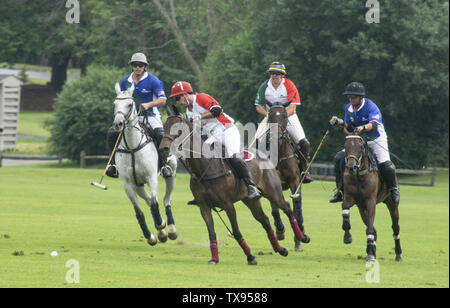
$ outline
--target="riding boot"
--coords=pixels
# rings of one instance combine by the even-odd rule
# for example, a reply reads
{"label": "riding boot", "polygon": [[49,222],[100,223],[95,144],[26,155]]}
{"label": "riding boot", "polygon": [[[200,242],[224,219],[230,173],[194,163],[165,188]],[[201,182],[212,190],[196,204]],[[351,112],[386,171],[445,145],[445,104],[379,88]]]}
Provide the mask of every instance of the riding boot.
{"label": "riding boot", "polygon": [[[113,150],[117,140],[119,133],[114,130],[113,127],[110,127],[107,134],[107,141],[110,154]],[[118,178],[118,173],[117,169],[115,165],[115,152],[113,156],[111,159],[110,164],[109,164],[105,173],[108,176],[114,178]]]}
{"label": "riding boot", "polygon": [[336,154],[334,161],[334,169],[336,181],[336,190],[337,190],[335,194],[329,201],[330,203],[334,203],[343,201],[343,184],[342,169],[341,165],[342,161],[345,157],[345,151],[341,151]]}
{"label": "riding boot", "polygon": [[[304,174],[306,171],[308,163],[307,160],[309,156],[310,149],[310,145],[309,141],[305,138],[298,143],[299,152],[299,168],[301,172],[301,178],[303,178]],[[313,181],[309,173],[307,173],[303,182],[303,184],[307,184]]]}
{"label": "riding boot", "polygon": [[156,145],[155,143],[158,153],[158,166],[162,176],[165,178],[171,177],[173,175],[173,171],[171,167],[169,165],[165,164],[166,159],[165,158],[159,150],[159,147],[164,135],[164,130],[162,127],[158,127],[153,129],[156,139]]}
{"label": "riding boot", "polygon": [[391,193],[391,197],[394,203],[398,204],[400,200],[400,195],[399,191],[398,182],[396,175],[395,167],[391,161],[387,161],[379,165],[379,167],[381,174],[381,175],[386,184],[387,188],[389,189]]}
{"label": "riding boot", "polygon": [[248,197],[249,199],[253,199],[259,197],[260,197],[260,193],[258,189],[253,181],[252,177],[247,165],[242,159],[235,157],[231,158],[227,158],[231,166],[234,170],[239,178],[243,179],[248,189]]}

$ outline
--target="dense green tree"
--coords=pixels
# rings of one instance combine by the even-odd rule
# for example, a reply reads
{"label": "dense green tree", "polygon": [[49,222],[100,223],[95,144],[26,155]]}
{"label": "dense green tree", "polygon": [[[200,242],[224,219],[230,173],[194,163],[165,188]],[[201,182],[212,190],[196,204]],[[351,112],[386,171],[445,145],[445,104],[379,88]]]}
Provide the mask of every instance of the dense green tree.
{"label": "dense green tree", "polygon": [[124,74],[123,70],[107,66],[92,65],[88,67],[86,75],[79,80],[71,82],[66,84],[58,95],[55,106],[54,114],[47,124],[51,132],[50,143],[52,153],[63,153],[65,157],[78,161],[80,158],[80,153],[83,149],[89,154],[93,155],[97,154],[101,155],[107,152],[106,138],[106,134],[113,120],[113,103],[116,96],[114,88],[115,82],[120,82]]}
{"label": "dense green tree", "polygon": [[[380,106],[390,141],[391,150],[409,164],[417,166],[439,163],[448,165],[448,1],[380,1],[380,23],[369,23],[365,20],[368,9],[363,2],[355,0],[342,1],[326,0],[318,2],[310,0],[281,0],[268,3],[261,0],[254,0],[253,15],[246,31],[237,34],[220,46],[211,54],[204,67],[203,86],[225,103],[230,113],[244,122],[259,120],[252,103],[259,85],[268,76],[263,73],[272,61],[278,60],[286,64],[289,78],[297,84],[303,102],[298,113],[308,137],[314,146],[318,144],[327,126],[328,119],[334,114],[342,116],[346,100],[341,94],[346,84],[355,80],[363,82],[367,88],[367,95]],[[330,160],[343,143],[340,132],[334,130],[321,151],[319,159]]]}

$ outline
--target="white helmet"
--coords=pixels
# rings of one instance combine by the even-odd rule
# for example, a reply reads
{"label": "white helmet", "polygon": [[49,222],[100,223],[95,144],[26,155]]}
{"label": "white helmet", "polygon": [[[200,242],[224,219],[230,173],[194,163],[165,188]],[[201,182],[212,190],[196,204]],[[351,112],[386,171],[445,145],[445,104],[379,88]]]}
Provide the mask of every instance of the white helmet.
{"label": "white helmet", "polygon": [[145,55],[146,54],[140,53],[134,53],[131,58],[128,64],[130,64],[134,62],[138,62],[145,63],[147,66],[148,64],[147,59]]}

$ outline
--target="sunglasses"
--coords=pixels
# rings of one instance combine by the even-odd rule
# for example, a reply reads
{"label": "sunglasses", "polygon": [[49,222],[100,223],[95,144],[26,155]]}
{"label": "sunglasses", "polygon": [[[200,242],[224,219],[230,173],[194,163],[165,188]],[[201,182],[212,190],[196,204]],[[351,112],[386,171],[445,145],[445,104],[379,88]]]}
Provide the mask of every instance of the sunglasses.
{"label": "sunglasses", "polygon": [[176,96],[175,99],[177,101],[179,101],[181,98],[181,96]]}
{"label": "sunglasses", "polygon": [[348,97],[346,98],[353,99],[354,99],[360,96],[352,94],[351,94],[346,96]]}
{"label": "sunglasses", "polygon": [[282,73],[278,72],[272,72],[269,74],[274,75],[278,75],[276,76],[283,75]]}
{"label": "sunglasses", "polygon": [[135,68],[136,67],[140,67],[140,68],[145,66],[145,64],[143,63],[134,63],[130,64]]}

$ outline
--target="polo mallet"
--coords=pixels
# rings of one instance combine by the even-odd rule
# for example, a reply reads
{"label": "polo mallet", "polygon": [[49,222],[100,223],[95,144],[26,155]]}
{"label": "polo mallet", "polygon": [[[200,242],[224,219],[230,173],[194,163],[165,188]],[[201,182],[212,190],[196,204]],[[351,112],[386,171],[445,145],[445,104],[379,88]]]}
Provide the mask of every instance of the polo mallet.
{"label": "polo mallet", "polygon": [[331,125],[330,125],[324,135],[318,147],[313,156],[313,157],[309,163],[306,170],[303,175],[299,184],[294,194],[291,195],[291,198],[296,199],[301,195],[298,193],[301,186],[306,176],[310,169],[312,164],[316,157],[319,151],[325,140],[325,139],[329,133]]}
{"label": "polo mallet", "polygon": [[93,181],[92,180],[90,184],[96,187],[103,189],[103,190],[107,190],[107,188],[106,186],[101,184],[103,179],[106,174],[106,172],[111,161],[113,156],[114,156],[116,150],[120,139],[121,139],[122,131],[121,131],[116,141],[115,145],[108,161],[106,167],[100,180],[98,183]]}

